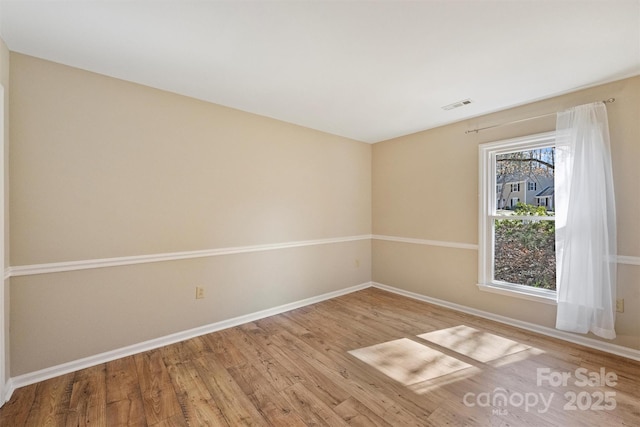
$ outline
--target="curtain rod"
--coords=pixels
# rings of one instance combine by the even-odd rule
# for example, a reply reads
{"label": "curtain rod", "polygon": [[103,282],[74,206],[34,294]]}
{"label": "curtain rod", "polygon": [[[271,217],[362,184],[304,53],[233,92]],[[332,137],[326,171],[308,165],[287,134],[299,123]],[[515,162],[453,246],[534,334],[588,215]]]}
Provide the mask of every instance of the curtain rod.
{"label": "curtain rod", "polygon": [[[503,126],[522,122],[541,118],[557,114],[558,113],[548,113],[541,115],[537,116],[503,123],[498,124],[481,128],[478,128],[465,131],[465,134],[476,133],[485,130]],[[615,102],[615,98],[609,98],[600,102],[606,104]]]}

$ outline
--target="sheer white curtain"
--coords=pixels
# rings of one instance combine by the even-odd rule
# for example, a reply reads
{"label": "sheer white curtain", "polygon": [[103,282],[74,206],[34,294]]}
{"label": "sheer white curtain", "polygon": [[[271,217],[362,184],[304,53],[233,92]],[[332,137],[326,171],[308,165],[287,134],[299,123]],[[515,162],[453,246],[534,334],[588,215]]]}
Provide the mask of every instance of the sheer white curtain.
{"label": "sheer white curtain", "polygon": [[556,217],[557,296],[558,300],[556,328],[585,334],[590,331],[599,336],[609,339],[615,338],[616,264],[616,220],[607,113],[604,103],[595,103],[578,106],[557,114],[557,126],[555,183]]}

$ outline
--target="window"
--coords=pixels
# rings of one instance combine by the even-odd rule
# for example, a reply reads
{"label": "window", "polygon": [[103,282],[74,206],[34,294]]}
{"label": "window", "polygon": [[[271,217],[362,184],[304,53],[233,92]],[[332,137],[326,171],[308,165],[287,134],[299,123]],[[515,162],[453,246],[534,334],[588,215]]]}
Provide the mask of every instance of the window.
{"label": "window", "polygon": [[[537,300],[555,303],[555,216],[551,208],[553,194],[555,162],[554,133],[536,135],[480,145],[480,204],[479,285],[481,289]],[[536,195],[508,195],[508,207],[501,203],[503,195],[493,193],[498,189],[497,182],[510,182],[512,192],[520,190],[520,182],[529,190],[537,188],[536,182],[540,182],[548,198],[536,200]]]}

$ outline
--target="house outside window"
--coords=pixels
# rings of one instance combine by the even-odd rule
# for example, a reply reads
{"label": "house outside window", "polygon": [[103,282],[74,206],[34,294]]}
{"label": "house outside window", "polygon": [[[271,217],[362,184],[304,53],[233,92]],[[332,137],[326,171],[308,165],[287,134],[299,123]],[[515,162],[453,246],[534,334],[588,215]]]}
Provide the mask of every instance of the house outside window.
{"label": "house outside window", "polygon": [[[480,204],[479,285],[481,289],[555,304],[555,218],[553,210],[554,201],[555,137],[554,132],[480,145]],[[507,207],[502,201],[507,200]]]}

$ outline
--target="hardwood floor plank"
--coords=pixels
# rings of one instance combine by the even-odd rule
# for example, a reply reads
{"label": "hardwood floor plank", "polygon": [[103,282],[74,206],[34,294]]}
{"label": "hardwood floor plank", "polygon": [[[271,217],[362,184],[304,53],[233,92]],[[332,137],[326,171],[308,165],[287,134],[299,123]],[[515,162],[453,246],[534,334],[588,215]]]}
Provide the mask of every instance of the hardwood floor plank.
{"label": "hardwood floor plank", "polygon": [[106,409],[106,424],[110,427],[122,427],[129,426],[140,427],[147,426],[146,417],[145,419],[143,404],[141,399],[132,400],[126,399],[120,400],[108,403]]}
{"label": "hardwood floor plank", "polygon": [[157,350],[147,352],[139,354],[134,356],[141,393],[144,405],[145,416],[148,424],[153,425],[182,413],[169,375],[163,360],[161,356],[161,352]]}
{"label": "hardwood floor plank", "polygon": [[166,346],[157,349],[166,367],[167,366],[174,365],[187,361],[192,360],[194,356],[189,344],[192,341],[197,341],[199,337],[192,340],[184,341],[176,343]]}
{"label": "hardwood floor plank", "polygon": [[182,342],[161,349],[168,373],[171,378],[183,416],[188,425],[201,426],[224,426],[228,425],[220,409],[215,402],[209,391],[199,375],[192,361],[193,353],[186,343]]}
{"label": "hardwood floor plank", "polygon": [[351,426],[366,427],[374,426],[375,427],[394,427],[385,421],[374,413],[366,406],[354,398],[350,397],[335,407],[334,411],[343,418],[343,420]]}
{"label": "hardwood floor plank", "polygon": [[140,387],[135,362],[133,356],[122,358],[106,363],[106,402],[109,403],[132,398],[131,396],[140,396]]}
{"label": "hardwood floor plank", "polygon": [[215,400],[229,426],[250,425],[269,425],[266,421],[223,365],[218,360],[213,354],[203,354],[194,361],[198,373],[202,379],[212,396],[215,396]]}
{"label": "hardwood floor plank", "polygon": [[307,425],[347,426],[349,425],[337,414],[303,385],[300,383],[296,383],[282,391],[281,394],[286,397],[296,411]]}
{"label": "hardwood floor plank", "polygon": [[270,425],[283,426],[304,426],[306,425],[287,400],[283,398],[267,379],[253,366],[243,366],[245,367],[230,368],[229,372],[251,401],[256,408],[264,417]]}
{"label": "hardwood floor plank", "polygon": [[149,424],[149,427],[190,427],[185,418],[182,415],[178,414],[168,418],[164,419],[153,424]]}
{"label": "hardwood floor plank", "polygon": [[68,413],[66,423],[67,426],[106,426],[106,364],[101,364],[96,366],[79,371],[75,374],[70,400]]}
{"label": "hardwood floor plank", "polygon": [[36,394],[37,384],[33,384],[28,386],[20,388],[14,391],[12,398],[4,405],[0,411],[0,426],[7,425],[24,426],[30,410],[33,405],[36,398]]}
{"label": "hardwood floor plank", "polygon": [[243,332],[242,328],[238,327],[227,331],[231,342],[233,343],[233,349],[243,355],[246,362],[244,366],[253,366],[270,384],[272,388],[278,391],[288,387],[297,382],[293,374],[286,369],[282,367],[282,365],[260,346],[255,343],[250,336]]}
{"label": "hardwood floor plank", "polygon": [[66,424],[74,377],[74,373],[64,375],[41,382],[37,385],[36,394],[36,398],[31,408],[27,419],[24,425],[41,427],[50,426],[62,426]]}
{"label": "hardwood floor plank", "polygon": [[214,353],[207,339],[207,338],[213,334],[209,334],[207,335],[201,336],[185,341],[179,344],[184,344],[190,351],[190,358],[187,360],[192,360],[201,356],[204,354],[209,354]]}
{"label": "hardwood floor plank", "polygon": [[169,373],[175,385],[176,391],[183,415],[189,425],[206,426],[226,426],[228,425],[220,409],[199,376],[195,367],[191,361],[185,361],[168,367]]}
{"label": "hardwood floor plank", "polygon": [[[345,391],[340,385],[332,381],[308,363],[295,355],[296,350],[289,350],[280,346],[273,340],[274,334],[268,332],[269,329],[279,331],[285,330],[279,322],[273,322],[272,318],[259,320],[259,324],[267,329],[256,326],[251,327],[251,336],[263,349],[271,354],[285,368],[292,373],[294,379],[304,383],[306,387],[313,390],[314,394],[329,406],[333,407],[338,405],[345,400],[350,398],[350,394]],[[287,319],[281,318],[280,322],[287,322]]]}
{"label": "hardwood floor plank", "polygon": [[222,365],[227,368],[241,366],[248,364],[245,354],[241,351],[238,348],[232,340],[232,334],[231,329],[220,331],[214,334],[209,334],[203,337],[212,351],[216,356]]}
{"label": "hardwood floor plank", "polygon": [[106,363],[106,392],[107,412],[106,414],[108,426],[147,426],[143,402],[134,357],[130,356]]}

